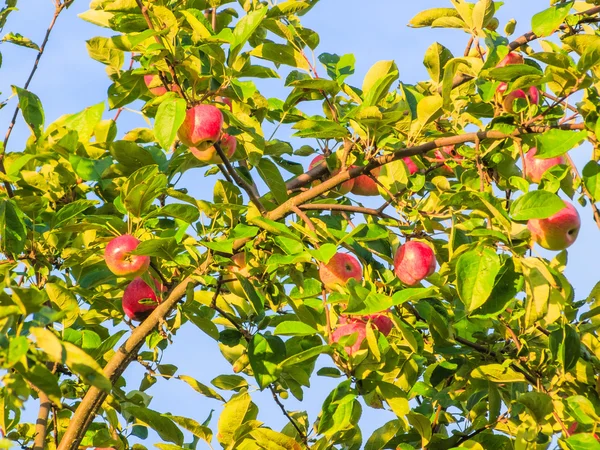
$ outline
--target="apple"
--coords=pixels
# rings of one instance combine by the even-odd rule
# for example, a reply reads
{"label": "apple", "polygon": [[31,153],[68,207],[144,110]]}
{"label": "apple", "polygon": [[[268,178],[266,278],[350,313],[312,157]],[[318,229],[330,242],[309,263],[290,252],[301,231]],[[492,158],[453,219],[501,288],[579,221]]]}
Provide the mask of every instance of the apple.
{"label": "apple", "polygon": [[[209,142],[202,144],[199,148],[193,147],[189,148],[190,152],[199,160],[209,164],[222,164],[223,162],[221,158],[218,154],[214,145]],[[237,145],[236,137],[223,133],[219,142],[219,145],[229,160],[235,153]]]}
{"label": "apple", "polygon": [[380,313],[378,314],[367,315],[361,316],[355,316],[341,315],[339,319],[340,324],[346,324],[356,322],[361,322],[366,323],[370,321],[375,328],[385,336],[388,336],[394,326],[393,321],[385,314]]}
{"label": "apple", "polygon": [[420,241],[409,241],[399,247],[394,258],[394,266],[395,272],[399,279],[406,285],[411,286],[415,285],[435,272],[436,266],[436,260],[434,252],[430,246]]}
{"label": "apple", "polygon": [[565,200],[565,207],[551,217],[544,219],[530,219],[527,225],[534,241],[544,248],[550,250],[564,250],[573,244],[577,238],[581,226],[580,217],[574,206]]}
{"label": "apple", "polygon": [[519,99],[527,99],[530,105],[537,105],[539,102],[539,92],[538,87],[532,86],[525,92],[524,90],[520,89],[513,91],[506,96],[503,102],[503,106],[506,112],[511,113],[514,111],[513,107],[515,100]]}
{"label": "apple", "polygon": [[235,274],[238,273],[242,276],[246,278],[250,276],[249,270],[248,270],[245,258],[245,253],[241,252],[232,256],[233,265],[226,267],[230,275],[224,277],[223,280],[225,284],[228,288],[230,292],[240,297],[245,297],[245,293],[243,289],[241,284]]}
{"label": "apple", "polygon": [[[157,307],[160,302],[151,287],[140,277],[133,280],[125,289],[122,299],[122,305],[124,313],[132,320],[138,321],[142,321]],[[153,280],[158,291],[165,291],[164,287],[157,280]],[[139,302],[146,299],[144,303]]]}
{"label": "apple", "polygon": [[[458,161],[459,165],[464,158],[456,152],[454,144],[442,147],[441,149],[436,149],[434,153],[435,157],[431,162],[438,163],[442,163],[448,160]],[[448,175],[453,175],[454,173],[451,167],[446,164],[441,168],[444,173]]]}
{"label": "apple", "polygon": [[166,87],[162,83],[159,76],[150,74],[144,76],[144,81],[149,90],[152,94],[156,96],[160,96],[166,93],[167,91]]}
{"label": "apple", "polygon": [[216,102],[226,104],[229,108],[230,112],[234,111],[233,110],[232,106],[232,102],[229,98],[221,96],[217,96],[215,99]]}
{"label": "apple", "polygon": [[504,67],[508,65],[519,64],[524,64],[524,60],[523,56],[517,53],[513,52],[509,52],[497,65],[496,67]]}
{"label": "apple", "polygon": [[207,104],[199,104],[187,110],[185,118],[183,123],[178,130],[178,136],[182,143],[189,147],[197,147],[201,144],[207,141],[214,143],[219,140],[223,123],[223,114],[216,106]]}
{"label": "apple", "polygon": [[[354,179],[350,179],[337,187],[336,190],[342,195],[344,195],[351,191],[354,185],[355,181]],[[324,155],[318,155],[313,159],[309,165],[309,170],[310,170],[319,165],[322,161],[326,160]],[[338,174],[341,170],[337,170],[332,173],[332,177]],[[313,186],[320,184],[320,181],[316,180],[318,181],[313,182]]]}
{"label": "apple", "polygon": [[404,158],[401,159],[405,162],[405,163],[409,171],[410,175],[412,175],[417,172],[418,172],[418,167],[411,157],[406,157]]}
{"label": "apple", "polygon": [[537,148],[533,146],[524,156],[523,167],[523,171],[526,179],[533,183],[539,183],[541,180],[544,173],[549,169],[557,165],[566,164],[566,159],[562,156],[545,159],[534,157],[537,153]]}
{"label": "apple", "polygon": [[131,255],[130,253],[136,249],[141,242],[133,236],[127,234],[115,238],[110,241],[106,247],[104,254],[104,258],[108,268],[113,273],[118,276],[138,277],[148,269],[150,262],[150,257],[141,255]]}
{"label": "apple", "polygon": [[353,278],[359,282],[362,281],[363,274],[362,272],[362,268],[358,260],[352,255],[341,253],[336,253],[327,264],[321,263],[319,273],[321,282],[323,283],[326,289],[331,289],[340,285],[345,285],[350,278]]}
{"label": "apple", "polygon": [[350,346],[343,347],[349,356],[353,354],[360,349],[362,343],[366,337],[366,331],[367,323],[360,321],[353,322],[347,323],[337,327],[333,332],[331,337],[333,342],[339,342],[342,337],[351,335],[357,332],[357,337],[355,342]]}
{"label": "apple", "polygon": [[[575,434],[579,424],[577,423],[579,422],[574,422],[574,423],[570,425],[567,431],[568,435],[569,436]],[[600,442],[600,437],[596,434],[594,432],[593,437]]]}
{"label": "apple", "polygon": [[[354,184],[351,191],[353,194],[365,196],[375,196],[379,195],[378,184],[370,176],[366,175],[360,175],[354,179]],[[380,166],[370,171],[370,174],[376,178],[380,175]]]}

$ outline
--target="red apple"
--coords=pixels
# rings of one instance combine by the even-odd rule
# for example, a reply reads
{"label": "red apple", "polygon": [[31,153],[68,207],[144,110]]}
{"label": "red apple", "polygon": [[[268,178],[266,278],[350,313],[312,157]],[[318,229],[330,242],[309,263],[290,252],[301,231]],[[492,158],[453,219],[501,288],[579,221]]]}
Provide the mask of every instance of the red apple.
{"label": "red apple", "polygon": [[357,322],[361,322],[366,323],[370,321],[375,328],[385,336],[388,336],[394,326],[393,321],[385,314],[373,314],[371,315],[359,316],[355,316],[341,315],[339,319],[339,324],[345,324]]}
{"label": "red apple", "polygon": [[240,297],[245,297],[245,294],[241,284],[235,274],[238,273],[245,278],[249,277],[250,275],[246,262],[245,257],[245,253],[241,252],[236,254],[232,256],[233,265],[227,267],[229,275],[224,277],[223,280],[226,284],[224,285],[228,287],[229,291]]}
{"label": "red apple", "polygon": [[406,285],[411,286],[415,285],[435,272],[436,266],[436,260],[434,252],[430,246],[420,241],[409,241],[398,248],[394,260],[394,266],[395,272],[399,279]]}
{"label": "red apple", "polygon": [[[200,148],[192,147],[189,148],[190,152],[199,160],[209,164],[222,164],[223,162],[221,158],[217,153],[216,148],[209,141],[200,146]],[[223,133],[219,143],[223,151],[226,155],[229,160],[235,153],[237,145],[236,137]]]}
{"label": "red apple", "polygon": [[527,226],[531,233],[533,240],[542,247],[549,250],[564,250],[573,244],[577,238],[581,226],[580,217],[577,211],[573,205],[565,201],[565,207],[551,217],[544,219],[530,219]]}
{"label": "red apple", "polygon": [[514,111],[513,107],[515,100],[519,99],[527,99],[531,105],[537,105],[539,102],[539,92],[538,87],[532,86],[525,92],[524,90],[520,89],[513,91],[506,96],[503,102],[503,106],[506,112],[511,113]]}
{"label": "red apple", "polygon": [[496,67],[504,67],[508,65],[519,64],[524,64],[524,60],[523,56],[519,54],[514,52],[511,52],[507,54],[505,58],[504,58],[498,63]]}
{"label": "red apple", "polygon": [[358,351],[363,341],[366,337],[366,329],[367,323],[360,321],[353,322],[347,323],[337,327],[332,334],[332,342],[338,342],[342,337],[351,335],[357,332],[357,338],[355,342],[350,346],[345,346],[345,351],[350,355],[351,355]]}
{"label": "red apple", "polygon": [[[379,196],[378,184],[370,176],[364,175],[360,175],[354,179],[354,185],[351,191],[353,194],[365,196]],[[376,178],[380,175],[380,167],[378,167],[372,170],[371,169],[371,174]]]}
{"label": "red apple", "polygon": [[566,164],[565,157],[561,156],[545,159],[534,157],[537,153],[537,148],[533,146],[524,156],[523,167],[523,171],[526,179],[533,183],[539,183],[541,180],[544,173],[549,169],[557,165]]}
{"label": "red apple", "polygon": [[[151,287],[140,277],[136,278],[125,288],[122,300],[122,305],[124,313],[132,320],[139,321],[143,320],[157,307],[160,302]],[[153,280],[158,291],[165,291],[164,287],[157,280]],[[145,300],[142,304],[139,302]]]}
{"label": "red apple", "polygon": [[[354,179],[350,179],[337,187],[336,190],[342,195],[344,195],[351,191],[354,185],[355,181]],[[325,159],[325,155],[318,155],[313,159],[309,165],[309,171],[318,165]],[[332,177],[338,174],[341,170],[337,170],[332,173]],[[320,181],[316,180],[318,181],[313,182],[313,186],[320,184]]]}
{"label": "red apple", "polygon": [[184,121],[178,131],[178,136],[182,143],[189,147],[197,147],[201,144],[207,141],[214,143],[219,140],[223,123],[223,116],[220,110],[216,106],[207,104],[199,104],[187,110]]}
{"label": "red apple", "polygon": [[[579,424],[577,423],[579,422],[574,422],[574,423],[570,425],[567,431],[568,435],[569,436],[575,434]],[[593,437],[600,442],[600,438],[597,434],[593,434]]]}
{"label": "red apple", "polygon": [[135,277],[139,276],[148,269],[150,262],[150,257],[141,255],[131,255],[130,253],[138,247],[140,241],[131,235],[127,234],[115,238],[110,241],[106,247],[104,254],[105,261],[110,271],[118,276],[122,276]]}
{"label": "red apple", "polygon": [[161,80],[159,76],[150,74],[144,76],[144,81],[149,90],[152,94],[156,96],[160,96],[166,93],[167,91],[166,87],[163,85]]}
{"label": "red apple", "polygon": [[412,175],[417,172],[418,172],[418,167],[414,161],[409,157],[404,157],[406,158],[402,158],[402,159],[405,163],[409,171],[410,175]]}
{"label": "red apple", "polygon": [[217,96],[215,99],[216,102],[226,104],[229,108],[230,112],[232,112],[233,111],[232,106],[232,102],[229,98],[221,96]]}
{"label": "red apple", "polygon": [[327,264],[321,263],[319,272],[320,278],[326,289],[331,289],[341,285],[345,285],[350,278],[353,278],[359,282],[363,279],[362,268],[358,260],[352,255],[341,253],[336,253]]}
{"label": "red apple", "polygon": [[[434,153],[435,157],[431,162],[438,163],[443,163],[449,160],[453,160],[459,164],[464,158],[456,152],[454,144],[453,145],[445,146],[440,149],[436,149]],[[446,164],[441,168],[444,173],[448,175],[453,175],[454,173],[452,168]]]}

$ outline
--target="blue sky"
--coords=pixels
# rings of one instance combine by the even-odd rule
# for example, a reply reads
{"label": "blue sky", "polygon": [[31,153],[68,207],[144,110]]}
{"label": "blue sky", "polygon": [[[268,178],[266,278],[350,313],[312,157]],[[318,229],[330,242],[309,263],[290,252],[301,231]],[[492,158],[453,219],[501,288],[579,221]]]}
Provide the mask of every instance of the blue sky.
{"label": "blue sky", "polygon": [[[356,73],[349,82],[360,87],[363,75],[376,61],[393,59],[397,62],[402,82],[411,83],[428,78],[422,62],[424,52],[436,40],[461,55],[469,36],[458,30],[411,29],[405,25],[420,10],[451,5],[449,0],[425,0],[417,1],[395,0],[323,0],[303,20],[303,24],[319,33],[322,40],[316,54],[324,52],[341,54],[352,53],[356,56]],[[77,14],[86,10],[89,4],[84,0],[75,0],[74,5],[61,16],[30,89],[40,97],[45,109],[47,125],[63,114],[72,113],[105,100],[109,81],[102,65],[88,58],[84,40],[108,32],[76,18]],[[230,366],[221,355],[214,341],[189,326],[180,330],[161,362],[179,365],[179,373],[194,377],[206,384],[219,374],[230,373]],[[178,380],[160,381],[147,392],[154,397],[151,408],[190,417],[202,422],[213,408],[216,414],[210,425],[216,429],[216,418],[221,409],[220,402],[205,399]],[[580,211],[583,223],[579,239],[569,250],[570,263],[565,273],[574,286],[577,299],[585,298],[598,279],[592,275],[593,255],[600,254],[598,232],[589,207]],[[53,12],[51,0],[21,1],[19,11],[12,14],[4,30],[23,34],[40,44]],[[3,58],[0,86],[3,99],[10,95],[10,85],[23,86],[36,55],[34,51],[4,43],[0,47]],[[548,6],[548,0],[515,1],[507,0],[498,15],[502,28],[507,20],[514,17],[518,22],[516,36],[531,29],[530,16]],[[284,402],[288,410],[308,410],[311,422],[315,420],[322,402],[333,387],[340,381],[315,376],[302,404],[291,398]],[[260,407],[259,419],[275,429],[281,429],[287,422],[268,394],[256,391],[251,394]],[[374,429],[393,418],[392,413],[364,408],[361,424],[365,441]],[[211,198],[214,178],[204,178],[190,173],[182,179],[182,184],[200,199],[205,193]],[[8,144],[8,150],[21,150],[30,132],[20,119]],[[147,126],[139,115],[124,110],[118,124],[120,135],[134,127]],[[268,97],[286,96],[288,91],[281,81],[260,84],[263,94]],[[144,372],[134,363],[126,372],[129,389],[135,389]],[[0,111],[0,133],[6,130],[16,103],[13,98],[7,107]],[[570,152],[581,169],[592,151],[589,146],[583,146]],[[278,139],[289,140],[289,131],[282,129]],[[152,434],[146,445],[161,441]],[[322,364],[332,365],[332,361],[322,358]],[[114,112],[107,112],[106,117],[113,117]]]}

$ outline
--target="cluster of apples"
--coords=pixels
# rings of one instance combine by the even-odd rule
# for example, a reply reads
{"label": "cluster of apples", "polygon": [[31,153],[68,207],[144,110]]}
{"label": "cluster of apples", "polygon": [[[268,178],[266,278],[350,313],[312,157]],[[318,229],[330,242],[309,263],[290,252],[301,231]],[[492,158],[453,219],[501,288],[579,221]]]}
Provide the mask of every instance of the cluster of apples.
{"label": "cluster of apples", "polygon": [[[394,257],[394,271],[398,278],[407,286],[414,286],[432,274],[436,268],[436,261],[435,254],[431,247],[423,242],[417,241],[409,241],[399,247]],[[360,316],[350,316],[342,314],[339,319],[339,324],[333,332],[331,337],[333,342],[338,342],[345,336],[356,334],[356,339],[353,344],[345,347],[345,351],[350,355],[358,351],[366,336],[367,327],[369,323],[386,337],[393,328],[393,321],[384,313]],[[351,278],[359,282],[362,281],[363,275],[362,268],[358,260],[353,255],[337,252],[327,264],[321,264],[319,271],[320,280],[327,290],[333,290],[346,284]]]}
{"label": "cluster of apples", "polygon": [[[122,307],[124,312],[131,320],[142,321],[157,307],[160,301],[155,292],[141,277],[148,269],[150,265],[150,256],[136,255],[131,254],[141,242],[132,235],[126,234],[112,239],[105,248],[104,258],[107,266],[112,273],[121,277],[133,278],[124,291],[122,299]],[[163,284],[153,278],[157,292],[165,291]]]}
{"label": "cluster of apples", "polygon": [[[502,104],[505,111],[512,114],[514,103],[517,99],[526,99],[531,104],[538,105],[540,98],[540,96],[538,88],[534,86],[529,87],[526,91],[521,89],[513,90],[507,96],[508,84],[504,82],[501,82],[496,91],[500,98],[503,98]],[[520,64],[524,64],[524,58],[519,54],[511,51],[496,67],[501,68],[509,65]]]}

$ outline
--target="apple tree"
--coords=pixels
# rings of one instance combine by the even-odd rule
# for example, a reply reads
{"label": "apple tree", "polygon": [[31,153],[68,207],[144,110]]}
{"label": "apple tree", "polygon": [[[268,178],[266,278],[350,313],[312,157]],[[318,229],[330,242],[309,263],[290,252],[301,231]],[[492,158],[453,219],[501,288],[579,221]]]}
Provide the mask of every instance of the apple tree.
{"label": "apple tree", "polygon": [[[320,53],[318,32],[302,26],[303,15],[319,13],[319,1],[193,0],[95,0],[80,18],[104,29],[86,43],[90,55],[111,79],[106,101],[46,124],[42,101],[29,87],[45,49],[58,18],[74,0],[55,0],[55,13],[42,45],[10,32],[3,41],[32,48],[38,53],[28,80],[16,87],[6,107],[15,109],[0,153],[0,283],[0,445],[35,449],[140,448],[150,428],[160,436],[162,450],[209,446],[230,449],[484,449],[599,448],[600,388],[599,290],[578,296],[565,274],[568,248],[575,243],[581,226],[600,226],[600,154],[598,147],[600,89],[600,1],[557,1],[531,18],[531,32],[513,37],[515,22],[501,24],[495,16],[502,2],[450,0],[410,18],[410,27],[446,27],[464,37],[465,51],[433,42],[422,59],[430,78],[412,85],[402,81],[394,60],[376,62],[362,79],[354,75],[355,56]],[[232,368],[213,380],[179,374],[175,365],[160,364],[183,327],[197,327]],[[154,409],[146,390],[171,378],[188,383],[191,395],[211,397],[221,404],[211,421]],[[288,397],[300,400],[320,376],[337,380],[316,416],[289,409]],[[272,393],[273,407],[288,420],[283,429],[264,423],[252,395],[258,390]],[[384,409],[396,416],[372,433],[361,433],[360,417]],[[126,130],[117,125],[124,107],[140,110],[150,126]],[[213,190],[199,195],[180,186],[181,176],[192,174],[209,179]],[[12,128],[21,117],[32,132],[22,149],[11,143]],[[268,78],[286,88],[286,98],[268,98],[258,88]],[[592,153],[585,167],[575,166],[568,152],[583,143]],[[15,11],[16,0],[6,0],[0,15],[1,27]],[[131,364],[142,364],[146,374],[139,380],[126,374]],[[35,403],[38,418],[28,423],[22,411]]]}

